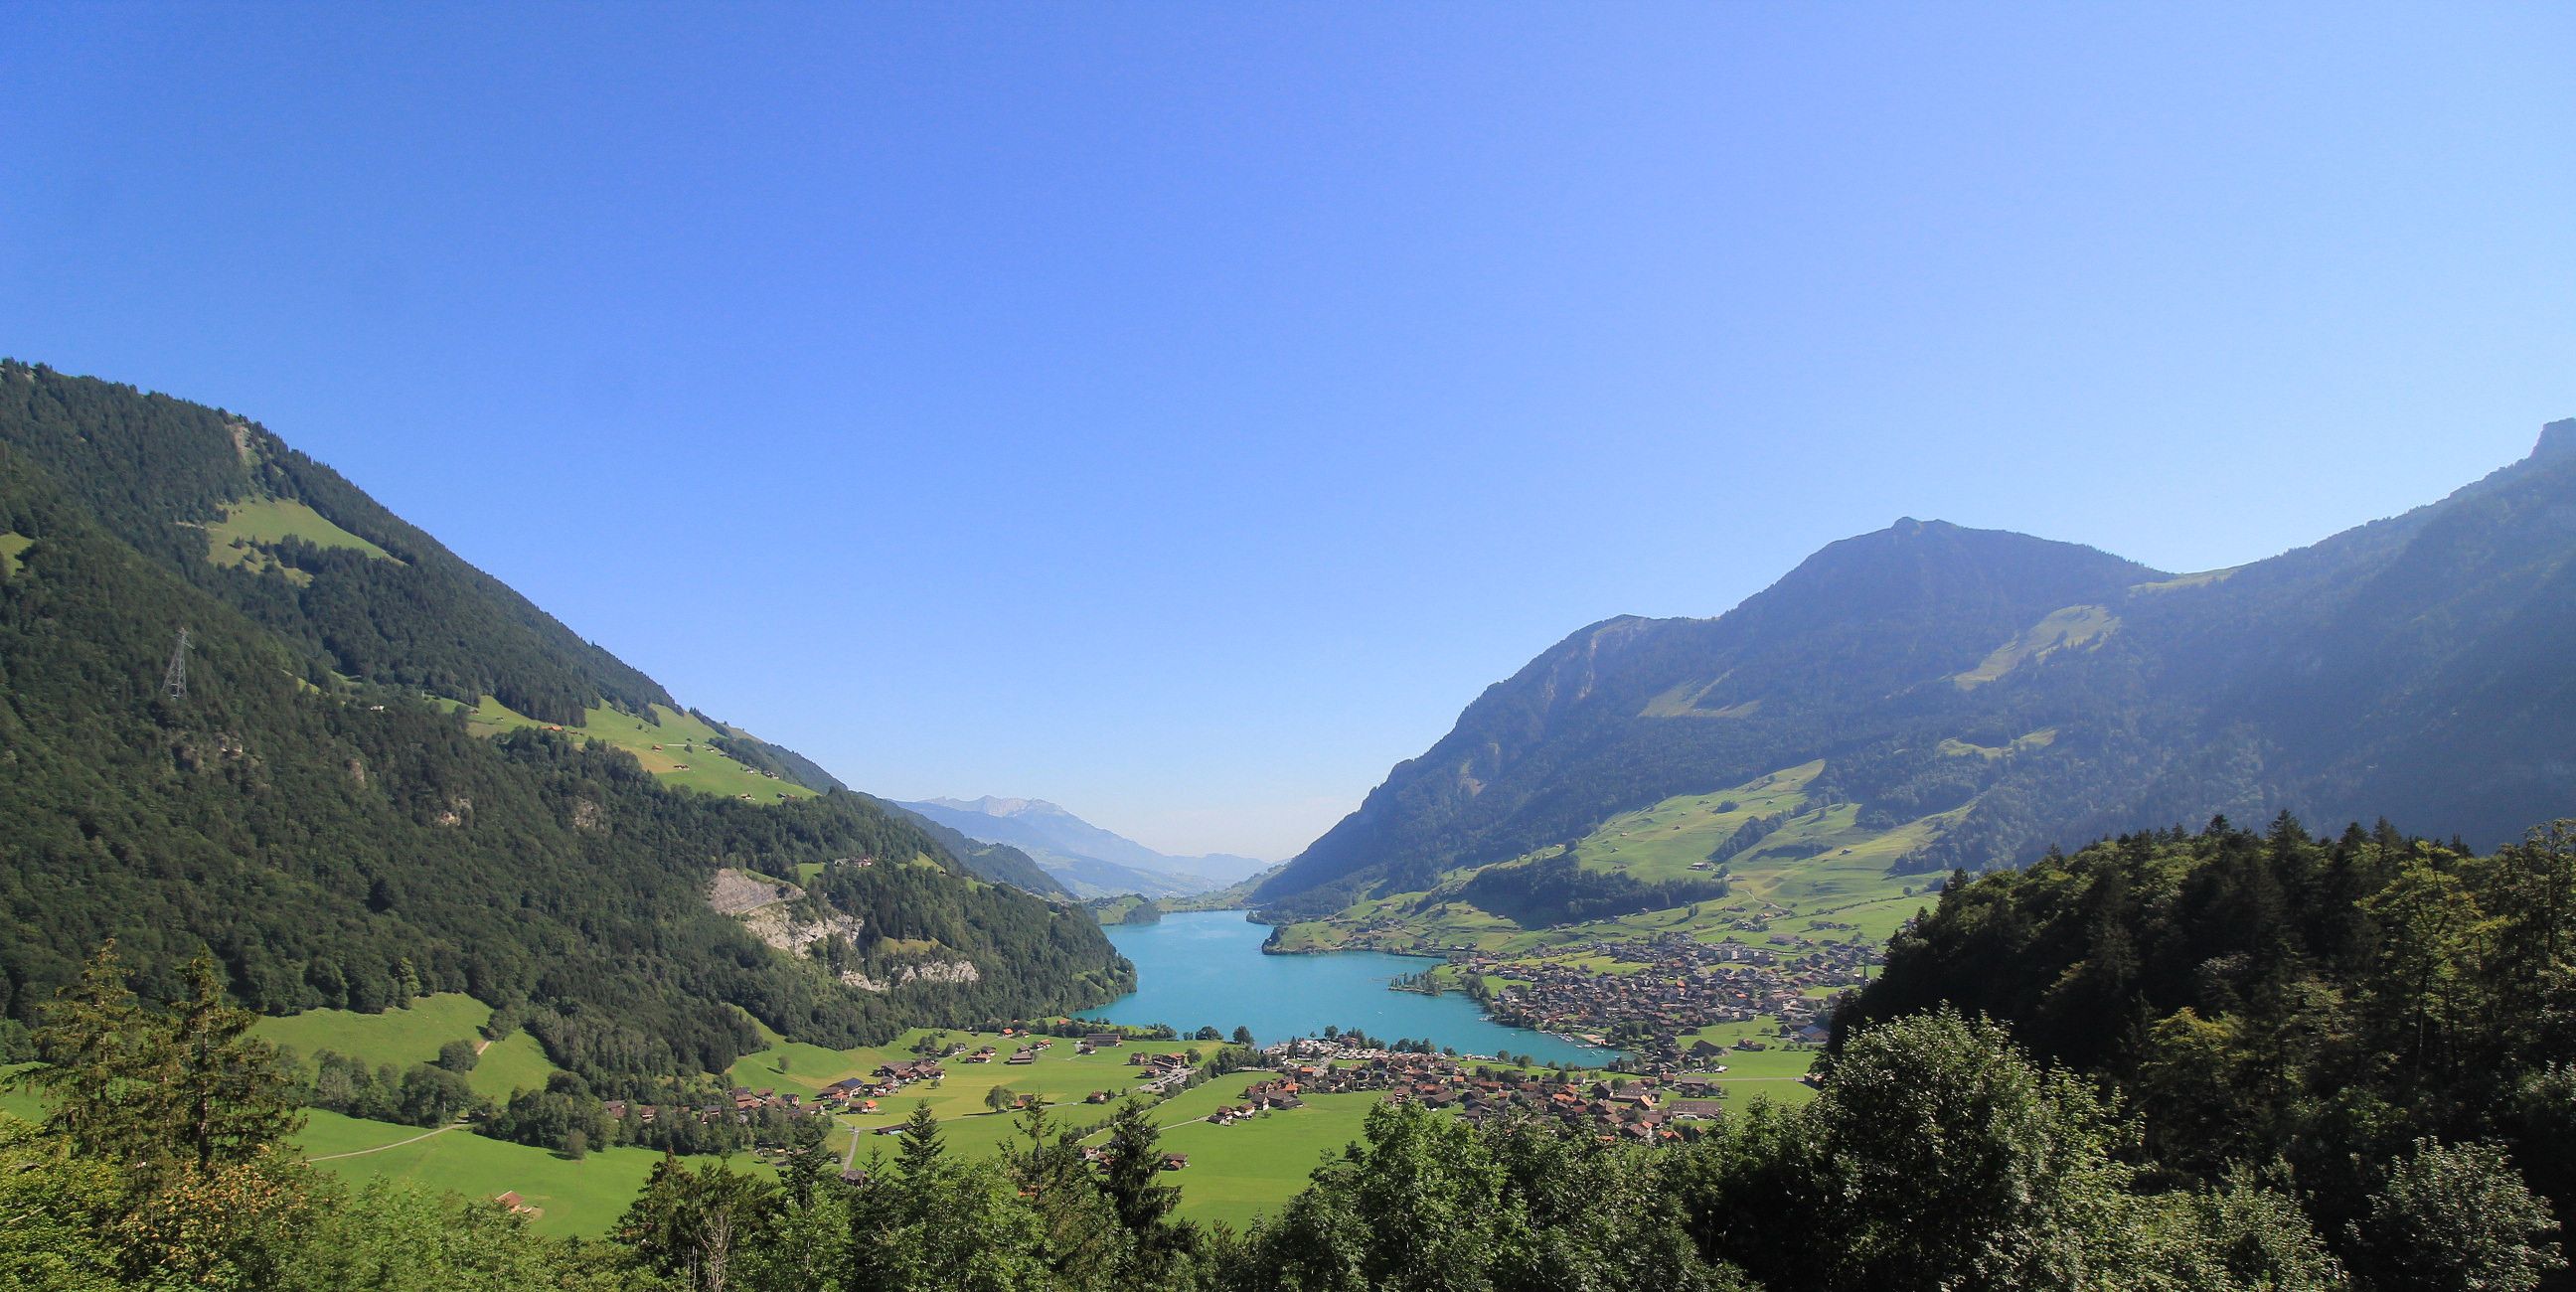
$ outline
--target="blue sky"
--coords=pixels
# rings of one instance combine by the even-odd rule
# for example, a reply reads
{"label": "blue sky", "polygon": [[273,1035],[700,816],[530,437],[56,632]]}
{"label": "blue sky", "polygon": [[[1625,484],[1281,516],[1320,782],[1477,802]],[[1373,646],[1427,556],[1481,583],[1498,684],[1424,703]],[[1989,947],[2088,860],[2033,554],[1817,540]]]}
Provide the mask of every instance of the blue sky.
{"label": "blue sky", "polygon": [[19,6],[0,50],[0,353],[213,402],[256,417],[700,707],[803,750],[872,792],[1040,795],[1162,848],[1289,855],[1440,733],[1477,692],[1571,630],[1612,614],[1718,614],[1824,543],[1910,514],[2074,539],[2176,571],[2240,563],[2427,500],[2526,452],[2540,422],[2576,412],[2576,8],[2561,6],[1115,6],[1004,7]]}

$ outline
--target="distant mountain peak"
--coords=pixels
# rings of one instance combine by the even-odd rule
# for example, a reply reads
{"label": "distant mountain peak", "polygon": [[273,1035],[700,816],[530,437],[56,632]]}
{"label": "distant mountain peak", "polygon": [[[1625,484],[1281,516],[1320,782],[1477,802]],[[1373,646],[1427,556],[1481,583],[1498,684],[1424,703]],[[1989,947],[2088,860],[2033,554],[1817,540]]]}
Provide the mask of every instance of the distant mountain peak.
{"label": "distant mountain peak", "polygon": [[969,838],[1015,847],[1027,853],[1037,864],[1083,896],[1133,892],[1149,896],[1177,895],[1220,887],[1262,869],[1267,862],[1225,854],[1174,857],[1095,825],[1047,800],[986,795],[973,799],[941,798],[898,804]]}
{"label": "distant mountain peak", "polygon": [[2558,458],[2576,454],[2576,418],[2568,418],[2544,424],[2540,436],[2530,457],[2535,460]]}
{"label": "distant mountain peak", "polygon": [[2038,612],[2097,599],[2108,590],[2166,575],[2094,548],[2010,531],[1969,528],[1943,521],[1902,517],[1888,528],[1833,542],[1802,561],[1770,588],[1748,600],[1743,609],[1759,619],[1845,623],[1858,619],[1907,618],[1935,605],[2001,598],[2027,602]]}
{"label": "distant mountain peak", "polygon": [[1026,798],[1009,798],[987,795],[971,800],[964,800],[948,797],[933,798],[924,802],[949,809],[1000,818],[1027,815],[1072,815],[1063,808],[1046,800]]}

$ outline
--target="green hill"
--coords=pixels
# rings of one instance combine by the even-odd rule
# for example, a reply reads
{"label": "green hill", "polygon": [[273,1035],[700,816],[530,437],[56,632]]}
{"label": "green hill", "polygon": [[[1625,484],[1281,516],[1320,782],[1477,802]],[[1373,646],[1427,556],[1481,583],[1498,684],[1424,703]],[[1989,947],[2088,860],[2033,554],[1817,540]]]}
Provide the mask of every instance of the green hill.
{"label": "green hill", "polygon": [[[723,1068],[761,1043],[752,1019],[789,1036],[843,1046],[885,1039],[907,1024],[1035,1015],[1099,1002],[1122,990],[1132,974],[1086,914],[977,877],[935,837],[786,752],[708,720],[257,426],[223,411],[14,363],[0,365],[0,532],[17,536],[0,601],[0,820],[0,1016],[26,1023],[96,944],[116,937],[151,995],[170,993],[170,965],[203,946],[224,964],[239,999],[272,1016],[327,1009],[368,1015],[444,992],[519,1009],[551,1062],[602,1083]],[[709,904],[710,885],[725,871],[823,875],[796,910],[839,931],[824,942],[768,938]],[[163,672],[182,627],[190,633],[184,697],[164,693]]]}

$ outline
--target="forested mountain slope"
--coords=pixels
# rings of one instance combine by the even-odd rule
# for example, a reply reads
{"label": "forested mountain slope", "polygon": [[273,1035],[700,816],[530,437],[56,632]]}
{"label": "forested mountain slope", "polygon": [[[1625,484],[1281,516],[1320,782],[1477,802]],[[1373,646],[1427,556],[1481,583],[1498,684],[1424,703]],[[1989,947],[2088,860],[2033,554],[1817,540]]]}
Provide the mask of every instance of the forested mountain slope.
{"label": "forested mountain slope", "polygon": [[[1083,912],[975,879],[921,826],[847,790],[749,801],[665,785],[625,746],[531,720],[492,728],[462,710],[488,699],[535,718],[612,715],[632,728],[678,719],[668,694],[254,426],[192,404],[18,365],[0,366],[0,526],[14,555],[0,589],[0,1013],[22,1023],[110,936],[164,989],[171,963],[204,944],[224,962],[233,992],[263,1011],[388,1006],[419,992],[465,990],[497,1005],[524,1005],[557,1063],[601,1077],[711,1069],[760,1044],[752,1020],[830,1045],[884,1039],[905,1022],[1032,1014],[1094,1003],[1123,988],[1131,973]],[[708,887],[722,868],[808,880],[809,916],[840,915],[842,934],[786,951],[709,906]],[[779,767],[780,784],[820,775],[801,759],[691,716],[689,724]],[[162,673],[180,627],[191,639],[185,698],[165,694]],[[847,984],[896,981],[914,963],[944,966],[888,993]]]}
{"label": "forested mountain slope", "polygon": [[1026,853],[1009,845],[970,837],[903,804],[891,804],[892,809],[914,823],[958,858],[971,872],[995,882],[1010,884],[1034,893],[1070,898],[1075,894]]}
{"label": "forested mountain slope", "polygon": [[1367,894],[1426,890],[1455,868],[1502,861],[1580,838],[1614,815],[1823,761],[1812,798],[1856,806],[1860,826],[1925,825],[1895,869],[1911,872],[2024,864],[2050,843],[2227,813],[2256,819],[2285,808],[2324,821],[2387,815],[2417,829],[2491,845],[2576,806],[2576,767],[2562,740],[2576,716],[2576,494],[2576,422],[2558,422],[2528,458],[2425,508],[2234,570],[2175,578],[2085,547],[1914,520],[1826,547],[1776,584],[1718,619],[1615,619],[1581,630],[1478,698],[1429,752],[1397,766],[1359,808],[1256,890],[1255,902],[1282,915],[1319,914]]}

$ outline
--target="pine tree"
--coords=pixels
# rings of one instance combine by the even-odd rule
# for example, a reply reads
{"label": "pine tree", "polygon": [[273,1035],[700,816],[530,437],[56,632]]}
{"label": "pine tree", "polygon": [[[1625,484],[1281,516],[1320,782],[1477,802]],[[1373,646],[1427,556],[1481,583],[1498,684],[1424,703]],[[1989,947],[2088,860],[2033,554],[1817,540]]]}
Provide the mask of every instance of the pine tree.
{"label": "pine tree", "polygon": [[82,1157],[122,1163],[146,1162],[158,1157],[166,1137],[159,1082],[165,1074],[166,1052],[127,981],[127,974],[112,940],[99,947],[74,986],[64,989],[46,1012],[34,1040],[43,1065],[25,1078],[47,1096],[46,1130],[64,1136]]}
{"label": "pine tree", "polygon": [[169,1040],[178,1061],[171,1067],[169,1097],[182,1119],[179,1129],[199,1168],[247,1161],[266,1146],[281,1141],[301,1127],[304,1117],[292,1082],[283,1069],[274,1046],[249,1034],[256,1017],[227,1000],[215,960],[201,951],[182,970],[188,996],[169,1017]]}
{"label": "pine tree", "polygon": [[1135,1241],[1139,1260],[1149,1267],[1143,1273],[1154,1274],[1180,1238],[1167,1219],[1180,1197],[1178,1188],[1158,1183],[1164,1160],[1159,1147],[1159,1131],[1143,1105],[1132,1100],[1122,1105],[1110,1121],[1106,1160],[1100,1184],[1119,1223]]}
{"label": "pine tree", "polygon": [[936,1120],[929,1112],[926,1100],[915,1104],[898,1139],[897,1170],[908,1184],[925,1184],[939,1174],[945,1164],[945,1146]]}

